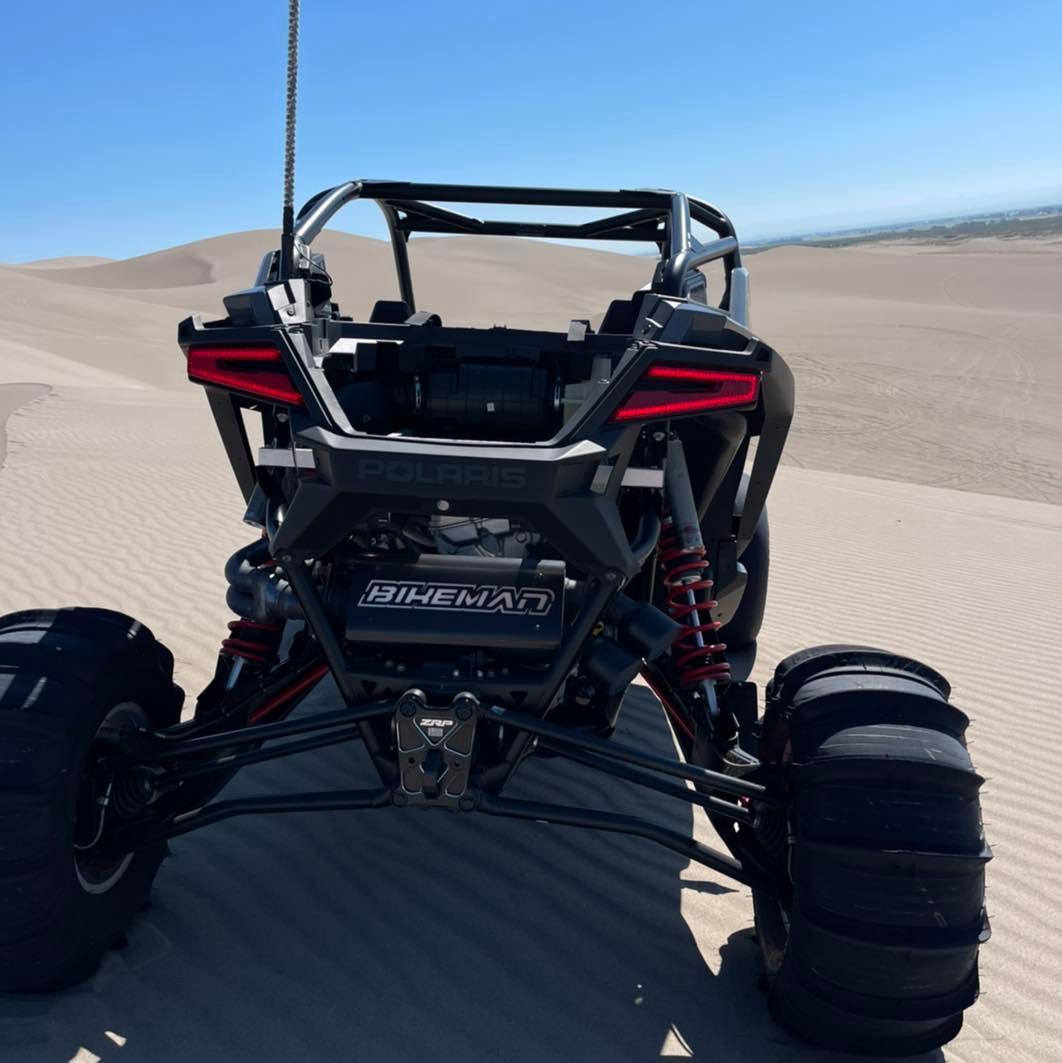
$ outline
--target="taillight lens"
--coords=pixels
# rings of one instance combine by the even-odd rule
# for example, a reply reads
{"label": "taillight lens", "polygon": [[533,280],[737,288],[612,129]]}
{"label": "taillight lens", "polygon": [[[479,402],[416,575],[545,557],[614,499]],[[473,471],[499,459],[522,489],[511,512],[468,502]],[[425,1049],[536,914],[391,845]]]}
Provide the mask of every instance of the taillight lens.
{"label": "taillight lens", "polygon": [[234,347],[208,346],[189,348],[187,360],[188,378],[196,383],[222,387],[252,397],[287,406],[302,406],[305,402],[293,383],[284,364],[279,349],[272,347]]}
{"label": "taillight lens", "polygon": [[687,414],[752,405],[758,398],[759,374],[677,366],[655,365],[649,368],[636,387],[612,416],[612,422],[624,422],[661,419]]}

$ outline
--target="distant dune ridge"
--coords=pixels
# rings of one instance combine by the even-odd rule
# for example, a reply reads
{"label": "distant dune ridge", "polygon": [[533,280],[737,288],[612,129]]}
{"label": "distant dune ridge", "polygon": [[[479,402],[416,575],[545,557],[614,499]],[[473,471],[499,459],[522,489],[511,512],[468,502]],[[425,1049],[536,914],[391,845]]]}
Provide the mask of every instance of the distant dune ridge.
{"label": "distant dune ridge", "polygon": [[[1050,758],[1062,745],[1062,722],[1053,699],[1062,665],[1062,299],[1062,241],[986,240],[951,245],[773,249],[751,257],[753,326],[796,370],[799,408],[784,467],[771,497],[772,579],[756,681],[764,683],[775,660],[806,645],[835,641],[879,643],[934,664],[952,679],[955,702],[973,717],[971,754],[985,777],[985,818],[997,858],[988,871],[993,936],[981,968],[985,994],[955,1044],[924,1061],[1054,1060],[1062,1043],[1062,930],[1055,903],[1062,886],[1062,784]],[[771,1027],[758,991],[748,891],[641,841],[463,817],[377,812],[236,819],[177,840],[159,879],[156,904],[85,989],[59,996],[0,1001],[0,1059],[31,1063],[103,1059],[160,1063],[425,1058],[602,1061],[697,1058],[772,1063],[821,1060]],[[0,268],[0,556],[0,610],[93,603],[137,615],[173,648],[188,704],[210,675],[227,619],[221,566],[251,536],[202,394],[186,382],[174,325],[186,313],[220,316],[222,295],[248,285],[277,234],[261,230],[205,240],[125,261],[67,258]],[[651,260],[563,246],[461,237],[414,241],[412,251],[419,303],[451,322],[565,329],[569,318],[591,318],[650,279]],[[518,780],[519,795],[642,812],[711,844],[713,833],[700,813],[545,760]],[[362,317],[377,297],[395,297],[389,247],[377,241],[335,232],[322,238],[342,308]],[[249,769],[230,795],[364,785],[368,768],[360,754],[343,746]],[[652,697],[636,686],[622,715],[620,736],[666,753],[674,747]],[[328,687],[312,696],[317,707],[336,697]]]}
{"label": "distant dune ridge", "polygon": [[100,265],[114,260],[100,256],[83,255],[81,256],[67,256],[55,258],[46,258],[19,264],[21,268],[38,269],[58,269],[79,268]]}

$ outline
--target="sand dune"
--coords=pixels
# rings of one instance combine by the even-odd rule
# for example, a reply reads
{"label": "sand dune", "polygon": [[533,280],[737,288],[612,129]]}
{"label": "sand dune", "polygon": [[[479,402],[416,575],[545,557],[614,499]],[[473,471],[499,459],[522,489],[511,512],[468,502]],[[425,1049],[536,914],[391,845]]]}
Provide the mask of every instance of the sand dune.
{"label": "sand dune", "polygon": [[[392,812],[237,819],[175,841],[152,908],[89,984],[65,995],[0,1000],[0,1060],[24,1063],[100,1060],[139,1063],[431,1058],[596,1061],[694,1058],[762,1063],[821,1059],[771,1026],[757,982],[749,892],[645,843],[544,826]],[[1062,626],[1054,609],[1062,581],[1062,509],[1058,502],[1058,366],[1062,355],[1054,293],[1062,252],[1016,244],[1001,248],[780,249],[752,257],[755,323],[795,364],[801,399],[791,458],[771,498],[774,573],[757,680],[782,656],[806,644],[839,640],[885,644],[933,663],[952,678],[956,702],[973,717],[972,756],[986,777],[985,817],[997,856],[988,879],[994,938],[984,954],[983,995],[957,1041],[929,1059],[966,1063],[1055,1058],[1062,1040],[1062,926],[1054,915],[1062,885],[1061,789],[1047,759],[1062,743],[1062,727],[1053,698],[1062,659]],[[9,446],[0,471],[0,611],[54,604],[101,604],[139,615],[175,650],[179,681],[192,693],[207,680],[226,620],[221,564],[249,534],[202,396],[184,383],[172,328],[181,311],[217,312],[216,293],[249,283],[270,236],[252,233],[202,242],[128,263],[0,271],[0,413]],[[522,286],[546,315],[563,287],[590,309],[641,283],[645,260],[501,241],[481,253],[466,240],[414,248],[426,269],[422,302],[449,320],[491,318],[504,295]],[[518,780],[519,794],[636,810],[712,843],[712,831],[700,813],[545,760]],[[359,785],[369,770],[359,749],[338,747],[246,770],[229,791],[241,794]],[[671,741],[652,697],[636,687],[624,708],[621,736],[667,752]],[[350,263],[350,298],[367,306],[379,245],[339,234],[330,265]],[[551,323],[576,316],[559,303]],[[335,699],[323,688],[308,709]]]}
{"label": "sand dune", "polygon": [[49,390],[47,386],[33,383],[16,383],[12,384],[0,384],[0,468],[2,468],[6,454],[7,445],[6,422],[9,416],[21,407],[29,402],[46,394]]}
{"label": "sand dune", "polygon": [[[570,317],[601,315],[612,298],[627,296],[651,278],[651,261],[623,255],[512,239],[455,238],[414,240],[409,247],[418,306],[441,313],[448,324],[488,324],[503,321],[521,327],[565,327]],[[262,256],[279,244],[279,235],[267,229],[218,237],[127,260],[80,268],[49,270],[47,280],[81,289],[86,288],[159,304],[199,310],[214,316],[220,311],[222,296],[252,285]],[[339,232],[325,232],[314,244],[314,250],[324,252],[335,283],[335,294],[344,312],[365,319],[376,300],[398,298],[389,243]]]}
{"label": "sand dune", "polygon": [[1062,392],[1062,244],[1033,241],[979,241],[976,246],[829,249],[781,248],[751,257],[755,329],[778,345],[798,374],[800,411],[786,460],[813,467],[1053,502],[1062,502],[1062,434],[1057,429]]}

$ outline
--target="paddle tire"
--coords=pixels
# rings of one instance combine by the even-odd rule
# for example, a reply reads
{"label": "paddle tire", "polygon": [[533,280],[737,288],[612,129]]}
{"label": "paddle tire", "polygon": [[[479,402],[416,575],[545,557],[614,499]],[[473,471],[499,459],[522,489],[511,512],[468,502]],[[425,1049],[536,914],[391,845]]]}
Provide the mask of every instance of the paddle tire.
{"label": "paddle tire", "polygon": [[0,619],[0,991],[50,991],[80,982],[93,973],[106,949],[122,944],[127,927],[147,902],[151,884],[167,849],[163,842],[128,855],[107,856],[94,845],[103,815],[115,814],[99,803],[107,782],[96,768],[100,753],[123,729],[167,725],[178,722],[183,694],[172,682],[173,655],[143,626],[125,615],[104,610],[79,608],[20,612]]}
{"label": "paddle tire", "polygon": [[771,1017],[795,1037],[832,1049],[874,1055],[909,1055],[931,1050],[953,1039],[978,992],[978,949],[989,933],[984,910],[984,868],[990,856],[983,834],[978,794],[982,779],[973,771],[964,738],[968,718],[948,702],[949,686],[942,676],[918,662],[867,647],[829,646],[801,652],[782,662],[768,687],[760,759],[791,763],[792,801],[778,823],[763,823],[763,837],[773,838],[787,864],[791,894],[781,901],[759,893],[754,896],[757,931],[766,971]]}

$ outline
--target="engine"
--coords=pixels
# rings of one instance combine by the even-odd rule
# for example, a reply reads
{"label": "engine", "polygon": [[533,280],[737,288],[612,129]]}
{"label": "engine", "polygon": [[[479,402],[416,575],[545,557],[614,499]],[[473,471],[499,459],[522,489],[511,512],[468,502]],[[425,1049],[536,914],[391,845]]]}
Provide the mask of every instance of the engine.
{"label": "engine", "polygon": [[[534,531],[508,519],[431,515],[380,515],[372,526],[359,529],[325,561],[317,562],[315,572],[333,628],[342,641],[349,665],[377,695],[400,694],[414,682],[431,695],[445,695],[472,683],[493,688],[498,700],[519,704],[519,690],[546,675],[561,652],[569,628],[582,610],[587,589]],[[607,615],[598,619],[594,637],[561,686],[550,715],[604,733],[613,726],[621,694],[646,658],[664,652],[675,636],[678,627],[660,611],[618,595]],[[271,566],[266,540],[259,540],[235,554],[227,566],[230,606],[242,616],[262,625],[301,617],[301,608],[286,580]]]}

